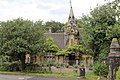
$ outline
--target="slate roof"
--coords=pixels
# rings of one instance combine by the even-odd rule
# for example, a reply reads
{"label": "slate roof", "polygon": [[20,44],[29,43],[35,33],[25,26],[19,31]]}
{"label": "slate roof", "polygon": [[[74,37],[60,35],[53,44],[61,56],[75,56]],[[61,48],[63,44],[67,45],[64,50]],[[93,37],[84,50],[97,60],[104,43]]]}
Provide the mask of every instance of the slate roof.
{"label": "slate roof", "polygon": [[59,48],[59,49],[64,50],[62,49],[66,49],[66,44],[67,38],[65,34],[63,33],[45,33],[44,36],[45,34],[46,38],[53,38],[53,39],[55,43]]}

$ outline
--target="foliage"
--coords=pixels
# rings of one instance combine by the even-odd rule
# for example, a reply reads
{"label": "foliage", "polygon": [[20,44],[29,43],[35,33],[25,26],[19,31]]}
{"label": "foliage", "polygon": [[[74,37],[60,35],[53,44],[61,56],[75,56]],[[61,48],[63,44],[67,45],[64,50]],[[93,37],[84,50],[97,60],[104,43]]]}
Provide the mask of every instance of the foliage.
{"label": "foliage", "polygon": [[37,71],[39,67],[40,68],[43,67],[39,64],[33,64],[35,63],[32,64],[30,63],[26,65],[26,69],[24,70],[29,71]]}
{"label": "foliage", "polygon": [[120,66],[116,74],[116,80],[120,80]]}
{"label": "foliage", "polygon": [[61,66],[62,65],[58,62],[55,62],[54,65],[56,68],[60,68]]}
{"label": "foliage", "polygon": [[109,50],[109,46],[110,48],[109,44],[105,43],[107,44],[104,43],[104,44],[100,46],[100,54],[98,56],[98,61],[101,62],[106,59],[107,55],[108,57]]}
{"label": "foliage", "polygon": [[72,45],[68,46],[68,47],[66,51],[67,54],[75,54],[78,50],[78,49],[77,45]]}
{"label": "foliage", "polygon": [[83,53],[85,51],[82,45],[69,45],[67,49],[66,50],[66,55],[70,54],[74,54],[73,55],[78,52],[81,53]]}
{"label": "foliage", "polygon": [[43,31],[41,27],[43,25],[36,25],[39,23],[35,23],[35,26],[33,22],[28,20],[24,20],[20,18],[16,19],[10,21],[4,22],[1,24],[0,25],[1,25],[0,32],[1,30],[0,35],[0,54],[2,55],[6,55],[10,56],[11,60],[11,62],[14,61],[19,61],[19,59],[22,63],[22,69],[26,68],[25,67],[25,55],[28,53],[34,55],[38,54],[41,55],[44,51],[44,45],[45,37],[43,35]]}
{"label": "foliage", "polygon": [[12,63],[8,62],[10,61],[10,57],[6,55],[5,56],[1,55],[0,58],[0,71],[8,71],[9,70],[10,72],[10,67],[8,66]]}
{"label": "foliage", "polygon": [[15,62],[4,62],[2,66],[0,67],[0,71],[21,71],[21,62],[17,61],[13,61]]}
{"label": "foliage", "polygon": [[46,28],[47,32],[50,27],[51,27],[53,33],[57,33],[64,32],[64,23],[57,22],[53,21],[46,21],[48,22],[44,22],[46,23],[44,24]]}
{"label": "foliage", "polygon": [[105,64],[103,64],[99,62],[95,63],[93,67],[93,71],[96,75],[101,76],[107,77],[108,73],[109,69],[108,71],[108,66]]}
{"label": "foliage", "polygon": [[91,47],[91,43],[93,38],[91,35],[92,35],[92,28],[87,26],[89,25],[87,24],[86,24],[82,21],[86,18],[85,17],[82,19],[78,19],[78,22],[81,22],[77,24],[80,24],[77,26],[80,26],[79,30],[80,34],[80,37],[79,44],[83,45],[82,46],[84,54],[85,53],[90,54],[94,53]]}
{"label": "foliage", "polygon": [[55,54],[58,55],[65,55],[66,51],[67,50],[60,50]]}
{"label": "foliage", "polygon": [[84,16],[80,19],[78,21],[79,23],[78,24],[80,28],[79,30],[81,34],[81,40],[80,40],[84,48],[86,49],[87,53],[93,54],[95,59],[97,60],[101,60],[107,57],[107,56],[109,52],[109,48],[112,38],[116,37],[117,38],[119,39],[120,37],[120,18],[117,17],[120,17],[120,14],[117,13],[120,13],[119,4],[117,1],[114,1],[110,3],[105,4],[101,6],[97,6],[95,9],[91,10],[90,15],[88,16]]}
{"label": "foliage", "polygon": [[52,52],[56,52],[60,49],[58,47],[54,42],[53,38],[50,38],[46,40],[46,44],[47,46],[46,51],[49,52],[49,51]]}

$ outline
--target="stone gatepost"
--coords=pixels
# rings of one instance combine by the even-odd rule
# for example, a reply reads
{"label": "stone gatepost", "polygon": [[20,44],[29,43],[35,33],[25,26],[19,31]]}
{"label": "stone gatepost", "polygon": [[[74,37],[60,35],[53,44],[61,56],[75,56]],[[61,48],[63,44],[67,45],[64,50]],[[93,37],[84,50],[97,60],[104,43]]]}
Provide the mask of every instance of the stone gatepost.
{"label": "stone gatepost", "polygon": [[109,71],[108,78],[111,80],[115,80],[116,74],[116,70],[120,65],[120,44],[119,46],[117,38],[113,38],[110,46],[110,52],[108,57]]}

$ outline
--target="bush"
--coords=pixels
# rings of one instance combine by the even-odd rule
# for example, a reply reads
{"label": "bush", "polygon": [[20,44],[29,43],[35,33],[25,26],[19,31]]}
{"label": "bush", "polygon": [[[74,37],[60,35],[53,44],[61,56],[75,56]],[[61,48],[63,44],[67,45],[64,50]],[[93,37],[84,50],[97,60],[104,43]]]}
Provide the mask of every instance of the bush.
{"label": "bush", "polygon": [[61,66],[59,62],[55,62],[54,65],[56,68],[60,68]]}
{"label": "bush", "polygon": [[41,66],[44,67],[54,66],[54,63],[52,62],[45,62],[40,64],[44,64]]}
{"label": "bush", "polygon": [[2,71],[20,71],[21,69],[21,63],[19,61],[16,61],[12,62],[4,62],[0,69]]}
{"label": "bush", "polygon": [[4,64],[2,64],[1,68],[0,66],[0,71],[10,71],[10,63],[8,62],[4,62]]}
{"label": "bush", "polygon": [[21,67],[21,62],[19,61],[13,61],[15,62],[11,62],[10,66],[8,67],[10,67],[10,71],[21,71],[22,70]]}
{"label": "bush", "polygon": [[96,63],[95,63],[93,67],[93,71],[96,75],[101,76],[107,77],[108,73],[109,69],[108,71],[108,66],[105,64],[103,64],[98,62]]}
{"label": "bush", "polygon": [[116,74],[116,80],[120,80],[120,66]]}
{"label": "bush", "polygon": [[36,71],[38,67],[41,67],[41,65],[37,64],[27,64],[26,67],[25,71],[26,70],[27,71],[31,70],[32,71]]}

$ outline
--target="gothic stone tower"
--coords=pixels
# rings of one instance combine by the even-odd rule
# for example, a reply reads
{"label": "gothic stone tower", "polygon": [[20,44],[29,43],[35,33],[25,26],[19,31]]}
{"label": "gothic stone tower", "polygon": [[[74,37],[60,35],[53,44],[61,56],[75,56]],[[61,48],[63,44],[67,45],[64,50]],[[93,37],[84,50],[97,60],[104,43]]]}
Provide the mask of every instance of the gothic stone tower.
{"label": "gothic stone tower", "polygon": [[[77,47],[78,43],[78,39],[77,34],[78,34],[77,25],[77,20],[76,20],[74,15],[73,10],[71,3],[71,0],[70,1],[70,11],[68,19],[67,29],[66,33],[67,31],[66,35],[67,33],[67,47],[71,45],[76,45]],[[79,60],[78,56],[75,55],[79,52],[75,52],[75,54],[70,54],[67,56],[67,60],[70,65],[77,64],[78,64],[78,58]]]}
{"label": "gothic stone tower", "polygon": [[77,22],[74,15],[71,3],[71,0],[70,2],[70,11],[68,19],[67,29],[67,33],[68,37],[67,46],[72,45],[77,45],[78,43],[77,44],[78,41],[76,37],[77,31],[78,33],[77,28]]}

